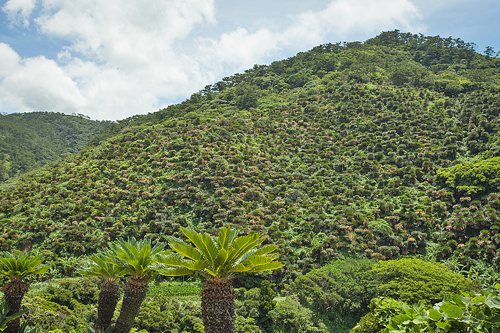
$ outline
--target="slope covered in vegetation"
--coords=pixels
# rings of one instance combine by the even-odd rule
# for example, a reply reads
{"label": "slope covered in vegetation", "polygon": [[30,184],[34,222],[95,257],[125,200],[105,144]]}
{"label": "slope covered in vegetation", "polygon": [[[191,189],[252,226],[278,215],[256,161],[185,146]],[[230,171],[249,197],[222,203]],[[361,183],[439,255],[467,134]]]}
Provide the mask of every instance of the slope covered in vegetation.
{"label": "slope covered in vegetation", "polygon": [[475,191],[464,190],[463,186],[476,186],[473,179],[458,174],[453,176],[471,184],[450,183],[450,175],[479,164],[487,168],[499,153],[500,59],[475,53],[472,45],[459,40],[404,34],[395,31],[384,33],[364,43],[333,44],[323,45],[286,60],[254,68],[207,87],[184,102],[153,114],[131,118],[118,123],[93,142],[98,145],[25,179],[17,188],[1,193],[0,220],[2,231],[0,238],[3,248],[43,248],[65,255],[87,255],[113,238],[133,236],[162,241],[166,235],[179,235],[180,226],[190,226],[201,231],[212,231],[229,224],[267,234],[271,243],[279,244],[285,269],[274,277],[278,282],[290,282],[298,275],[347,253],[385,259],[410,254],[426,254],[442,259],[453,254],[465,262],[470,258],[496,263],[500,258],[498,247],[500,197],[495,170],[482,174],[480,181],[489,184]]}
{"label": "slope covered in vegetation", "polygon": [[33,112],[31,113],[19,113],[4,115],[0,115],[0,182],[12,177],[25,173],[61,158],[62,155],[76,153],[86,146],[90,139],[111,123],[107,121],[94,121],[80,115],[66,115],[61,113],[43,112]]}
{"label": "slope covered in vegetation", "polygon": [[[23,178],[17,186],[0,192],[0,245],[5,250],[41,249],[52,269],[41,278],[72,276],[81,256],[108,246],[111,240],[132,236],[164,243],[167,235],[181,236],[181,226],[215,234],[223,226],[230,225],[245,232],[257,231],[268,236],[268,243],[277,244],[285,268],[265,277],[275,283],[282,295],[294,295],[279,300],[269,284],[258,284],[262,278],[239,280],[234,285],[250,288],[237,290],[235,332],[347,332],[366,312],[372,296],[398,297],[409,302],[423,300],[426,307],[436,302],[446,293],[472,292],[480,287],[491,288],[499,278],[472,274],[479,264],[496,271],[500,262],[500,199],[498,161],[500,157],[500,59],[475,53],[474,45],[457,39],[406,34],[396,31],[383,33],[365,42],[322,45],[294,57],[265,66],[259,66],[206,87],[186,101],[152,114],[125,119],[103,129],[85,150]],[[31,310],[31,322],[47,330],[85,332],[85,325],[95,317],[95,280],[63,281],[50,283],[29,296],[25,303]],[[152,333],[174,328],[194,332],[202,330],[198,295],[191,300],[165,300],[166,293],[160,292],[147,300],[135,325]],[[365,333],[391,319],[403,305],[386,300],[371,304],[371,312],[359,323]],[[433,260],[451,259],[447,263],[465,271],[477,281],[470,281],[439,264],[412,259],[381,261],[377,259],[395,259],[407,255]],[[87,300],[79,299],[78,283],[93,284]],[[422,307],[415,316],[426,318],[432,312]],[[389,312],[388,318],[378,316]]]}

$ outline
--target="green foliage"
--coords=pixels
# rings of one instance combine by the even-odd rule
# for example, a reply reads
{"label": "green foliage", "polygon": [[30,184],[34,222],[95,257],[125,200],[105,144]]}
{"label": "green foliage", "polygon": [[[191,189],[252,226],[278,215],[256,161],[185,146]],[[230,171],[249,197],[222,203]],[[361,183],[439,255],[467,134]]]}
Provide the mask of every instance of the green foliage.
{"label": "green foliage", "polygon": [[369,308],[370,312],[363,316],[356,326],[349,332],[354,333],[379,333],[388,325],[392,317],[396,316],[406,308],[408,308],[407,304],[401,301],[395,300],[391,298],[380,297],[372,299]]}
{"label": "green foliage", "polygon": [[66,279],[58,280],[57,283],[52,283],[48,285],[44,292],[45,298],[50,301],[67,307],[73,310],[80,304],[94,304],[97,302],[99,291],[98,285],[99,279],[83,278],[73,279]]}
{"label": "green foliage", "polygon": [[0,255],[0,274],[7,277],[11,280],[16,281],[20,281],[31,275],[42,274],[46,272],[50,268],[46,265],[42,265],[43,260],[44,260],[42,256],[33,252],[24,253],[20,253],[17,255],[12,254],[8,252],[2,252]]}
{"label": "green foliage", "polygon": [[[109,243],[109,251],[101,252],[101,257],[103,266],[107,262],[108,264],[116,266],[116,269],[111,266],[105,266],[106,269],[111,270],[113,274],[117,276],[121,275],[140,280],[144,278],[150,279],[154,278],[163,267],[157,264],[161,256],[165,256],[171,252],[164,250],[165,245],[159,243],[153,246],[150,240],[137,240],[134,238],[129,238],[128,241],[121,239],[114,243]],[[94,260],[98,259],[96,256]]]}
{"label": "green foliage", "polygon": [[454,273],[445,265],[438,263],[427,262],[420,259],[415,259],[406,258],[398,260],[382,261],[376,264],[370,272],[377,286],[377,295],[382,296],[389,297],[409,303],[415,303],[421,301],[427,304],[432,304],[440,300],[446,295],[462,291],[468,292],[477,289],[479,286],[461,275]]}
{"label": "green foliage", "polygon": [[162,283],[150,285],[148,289],[148,296],[153,297],[164,296],[162,297],[171,296],[178,296],[195,295],[199,295],[202,289],[201,282],[162,282]]}
{"label": "green foliage", "polygon": [[59,329],[65,332],[69,332],[74,329],[77,333],[85,333],[89,323],[94,322],[96,317],[96,310],[94,306],[90,305],[79,304],[72,302],[74,305],[74,309],[71,309],[66,306],[50,301],[42,296],[36,295],[27,295],[23,301],[23,306],[29,309],[29,314],[26,321],[31,326],[41,327],[42,332]]}
{"label": "green foliage", "polygon": [[232,279],[236,274],[261,272],[278,269],[284,266],[276,260],[280,256],[272,253],[279,246],[269,245],[259,247],[265,239],[261,234],[253,233],[249,235],[237,237],[237,231],[230,228],[222,227],[216,240],[208,234],[201,234],[186,228],[181,228],[183,233],[193,245],[172,237],[168,238],[170,247],[179,255],[162,255],[157,262],[172,267],[160,270],[162,275],[171,276],[178,276],[198,274],[207,279]]}
{"label": "green foliage", "polygon": [[0,331],[5,331],[8,327],[8,323],[20,317],[24,314],[28,312],[28,310],[23,310],[10,315],[11,316],[7,316],[10,310],[10,306],[5,300],[1,300],[3,301],[0,301]]}
{"label": "green foliage", "polygon": [[409,332],[496,332],[500,331],[500,298],[497,292],[484,291],[480,293],[464,293],[445,296],[443,300],[431,307],[422,303],[415,304],[410,306],[403,302],[385,298],[373,299],[370,314],[364,317],[351,333],[364,333],[379,332],[386,333]]}
{"label": "green foliage", "polygon": [[372,230],[381,234],[389,234],[392,232],[392,228],[390,224],[386,221],[382,219],[377,219],[379,220],[369,221],[368,224],[369,228]]}
{"label": "green foliage", "polygon": [[254,288],[247,290],[244,288],[236,289],[237,295],[235,302],[235,314],[243,318],[251,318],[257,321],[261,314],[260,310],[261,296],[261,288]]}
{"label": "green foliage", "polygon": [[276,308],[268,313],[273,322],[272,332],[279,333],[297,333],[324,332],[328,332],[324,324],[320,322],[318,323],[313,316],[313,312],[309,309],[301,305],[298,300],[288,297],[277,303]]}
{"label": "green foliage", "polygon": [[339,317],[345,316],[351,313],[363,313],[370,302],[371,298],[375,296],[375,292],[374,287],[370,286],[371,276],[367,274],[374,264],[374,261],[366,259],[357,260],[353,259],[336,261],[319,269],[314,270],[302,276],[298,277],[290,287],[291,291],[298,296],[301,303],[310,305],[313,309],[325,314],[333,321]]}
{"label": "green foliage", "polygon": [[234,324],[235,327],[234,330],[235,333],[260,333],[262,332],[258,325],[256,325],[256,320],[253,318],[246,318],[236,314]]}
{"label": "green foliage", "polygon": [[297,296],[301,303],[311,309],[315,315],[320,318],[330,331],[341,332],[348,332],[359,320],[366,312],[371,299],[375,296],[376,287],[372,285],[373,278],[368,273],[376,261],[365,259],[348,259],[346,260],[338,260],[321,268],[313,270],[306,274],[297,278],[290,286],[288,290],[292,293]]}
{"label": "green foliage", "polygon": [[260,298],[258,306],[259,312],[259,321],[260,325],[269,328],[271,324],[271,319],[269,316],[269,312],[273,310],[276,306],[277,302],[274,300],[277,294],[273,289],[273,285],[267,280],[263,280],[261,284],[260,293]]}
{"label": "green foliage", "polygon": [[150,333],[175,332],[203,332],[203,327],[201,319],[201,309],[199,303],[187,300],[179,300],[166,297],[155,297],[144,302],[136,319],[136,328],[143,329]]}
{"label": "green foliage", "polygon": [[95,330],[91,328],[87,328],[87,333],[113,333],[114,328],[111,326],[105,330],[101,329],[99,329]]}
{"label": "green foliage", "polygon": [[[181,227],[213,234],[223,226],[233,225],[246,234],[256,232],[268,237],[269,243],[276,244],[285,267],[268,278],[280,286],[291,283],[295,278],[340,257],[345,253],[377,259],[393,259],[403,255],[432,256],[439,260],[452,257],[467,265],[473,260],[483,260],[492,266],[500,262],[499,220],[500,198],[493,188],[489,194],[475,198],[454,196],[437,172],[461,163],[467,158],[484,160],[500,156],[498,112],[500,108],[499,81],[500,59],[477,54],[471,44],[456,39],[407,34],[392,30],[362,43],[326,44],[266,66],[257,66],[208,86],[185,101],[154,113],[126,118],[109,127],[84,151],[23,178],[19,184],[0,192],[0,246],[4,249],[50,249],[59,259],[52,276],[72,273],[61,260],[90,254],[120,238],[133,237],[161,242],[170,236],[183,238]],[[247,88],[251,98],[239,100]]]}
{"label": "green foliage", "polygon": [[462,193],[466,195],[477,196],[481,194],[486,194],[499,191],[500,181],[500,157],[494,157],[489,159],[479,160],[471,162],[459,164],[452,167],[437,170],[438,179],[444,180],[446,185],[454,190],[459,194]]}

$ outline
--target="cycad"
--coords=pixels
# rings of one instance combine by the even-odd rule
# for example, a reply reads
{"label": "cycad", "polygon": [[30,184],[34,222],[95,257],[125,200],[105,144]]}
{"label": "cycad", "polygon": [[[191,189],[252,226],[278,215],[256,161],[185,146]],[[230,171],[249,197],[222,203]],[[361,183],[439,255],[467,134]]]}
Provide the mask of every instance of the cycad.
{"label": "cycad", "polygon": [[[7,252],[2,252],[0,255],[0,274],[8,277],[10,281],[3,285],[1,290],[4,294],[5,299],[10,306],[10,310],[7,315],[10,316],[16,313],[20,310],[22,300],[29,287],[28,283],[24,281],[27,276],[44,273],[49,269],[49,265],[42,265],[43,260],[41,255],[34,254],[34,252],[22,253],[17,256],[15,256]],[[9,333],[16,333],[19,331],[20,323],[20,319],[18,318],[9,322],[6,332]]]}
{"label": "cycad", "polygon": [[126,333],[130,332],[137,314],[148,290],[147,286],[148,282],[158,274],[158,270],[164,266],[157,263],[159,256],[166,256],[170,251],[164,251],[165,245],[159,244],[152,247],[150,240],[137,241],[134,237],[125,242],[122,238],[116,243],[109,244],[110,249],[105,255],[104,260],[109,263],[119,266],[123,275],[127,277],[127,281],[124,287],[124,296],[119,317],[117,320],[114,331],[116,333]]}
{"label": "cycad", "polygon": [[91,276],[103,278],[104,281],[100,284],[100,291],[98,301],[98,315],[96,323],[96,330],[106,330],[111,325],[111,321],[119,298],[119,291],[118,278],[124,275],[124,268],[114,263],[111,263],[106,261],[110,256],[109,252],[99,252],[98,254],[90,256],[86,264],[78,273],[87,276]]}
{"label": "cycad", "polygon": [[234,304],[234,293],[230,280],[239,274],[259,272],[277,269],[283,267],[282,263],[276,261],[280,255],[271,253],[279,246],[269,245],[259,247],[265,239],[262,235],[255,233],[237,238],[237,231],[225,227],[220,230],[217,240],[206,234],[201,234],[186,228],[180,229],[193,245],[172,237],[168,239],[171,247],[177,254],[167,256],[162,255],[158,262],[172,267],[161,270],[161,274],[168,276],[178,276],[198,274],[206,281],[201,294],[202,300],[202,317],[205,327],[205,333],[220,333],[233,332]]}

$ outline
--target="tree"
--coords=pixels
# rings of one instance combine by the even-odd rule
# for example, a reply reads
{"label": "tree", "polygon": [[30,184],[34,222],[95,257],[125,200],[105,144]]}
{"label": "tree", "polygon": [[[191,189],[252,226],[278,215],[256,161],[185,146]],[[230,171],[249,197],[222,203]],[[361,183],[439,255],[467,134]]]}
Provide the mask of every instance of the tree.
{"label": "tree", "polygon": [[[4,298],[10,307],[7,317],[9,317],[19,312],[20,310],[22,300],[29,288],[29,283],[25,282],[24,280],[27,276],[44,273],[49,269],[49,265],[42,265],[43,260],[41,255],[36,254],[32,252],[22,253],[17,256],[7,252],[2,252],[0,256],[0,274],[9,278],[9,282],[8,282],[2,286],[1,290],[4,294]],[[8,326],[6,330],[7,333],[18,333],[20,326],[20,318],[16,318],[8,323]]]}
{"label": "tree", "polygon": [[261,282],[260,294],[259,307],[259,321],[262,326],[268,327],[271,325],[270,321],[269,312],[273,310],[277,303],[274,299],[276,297],[277,293],[273,290],[272,285],[267,279]]}
{"label": "tree", "polygon": [[98,301],[98,314],[95,327],[96,331],[100,329],[105,330],[111,325],[111,321],[120,295],[119,292],[118,278],[124,275],[124,267],[120,266],[115,263],[106,262],[106,258],[110,256],[109,251],[107,252],[99,252],[98,254],[90,256],[88,261],[84,267],[79,271],[80,275],[99,277],[104,279],[100,286],[100,289]]}
{"label": "tree", "polygon": [[168,238],[169,244],[176,254],[162,257],[159,262],[171,267],[160,272],[164,275],[169,276],[200,275],[205,281],[201,294],[202,302],[202,318],[206,333],[220,333],[233,332],[234,326],[234,291],[230,282],[237,274],[267,271],[281,268],[283,264],[277,261],[279,254],[271,254],[279,246],[271,245],[259,247],[265,239],[262,235],[255,233],[237,238],[237,231],[222,227],[216,240],[206,233],[202,234],[186,228],[180,228],[192,245],[173,237]]}
{"label": "tree", "polygon": [[126,241],[121,239],[116,243],[109,244],[110,249],[106,254],[104,260],[110,264],[116,265],[122,269],[121,273],[128,278],[124,287],[124,296],[120,313],[115,326],[114,333],[129,333],[132,327],[141,305],[145,298],[148,288],[148,282],[158,274],[158,270],[165,267],[158,264],[157,259],[161,256],[167,256],[171,251],[164,251],[165,244],[157,244],[152,248],[150,240],[137,241],[134,237]]}

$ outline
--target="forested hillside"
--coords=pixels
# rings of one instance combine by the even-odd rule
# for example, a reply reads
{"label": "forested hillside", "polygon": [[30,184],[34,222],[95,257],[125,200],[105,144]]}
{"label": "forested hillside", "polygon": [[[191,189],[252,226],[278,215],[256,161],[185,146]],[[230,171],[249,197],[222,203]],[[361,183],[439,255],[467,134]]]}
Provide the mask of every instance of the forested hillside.
{"label": "forested hillside", "polygon": [[94,121],[80,115],[66,115],[61,113],[43,112],[34,112],[30,113],[20,113],[4,115],[0,115],[0,182],[40,167],[59,158],[63,155],[76,153],[86,146],[90,139],[111,123],[107,121]]}
{"label": "forested hillside", "polygon": [[476,53],[472,44],[456,39],[407,34],[395,31],[383,33],[365,42],[322,45],[288,59],[235,74],[207,87],[184,102],[152,114],[125,119],[107,128],[90,143],[92,147],[25,178],[18,187],[0,193],[0,239],[3,249],[44,249],[64,258],[86,255],[120,237],[139,237],[161,242],[169,235],[180,236],[180,226],[214,234],[220,227],[230,225],[245,232],[255,231],[267,235],[269,243],[281,245],[278,250],[285,267],[268,278],[282,288],[308,272],[340,258],[395,259],[410,255],[433,260],[452,259],[467,269],[479,261],[495,268],[500,262],[500,133],[500,59]]}

